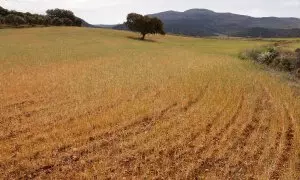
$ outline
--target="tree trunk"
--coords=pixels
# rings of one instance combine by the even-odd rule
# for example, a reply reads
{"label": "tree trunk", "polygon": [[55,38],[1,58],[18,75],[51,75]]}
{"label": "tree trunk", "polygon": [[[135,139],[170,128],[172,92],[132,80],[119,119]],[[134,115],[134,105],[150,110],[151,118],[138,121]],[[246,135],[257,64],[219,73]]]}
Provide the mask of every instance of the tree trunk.
{"label": "tree trunk", "polygon": [[142,34],[141,40],[144,40],[146,35],[147,34]]}

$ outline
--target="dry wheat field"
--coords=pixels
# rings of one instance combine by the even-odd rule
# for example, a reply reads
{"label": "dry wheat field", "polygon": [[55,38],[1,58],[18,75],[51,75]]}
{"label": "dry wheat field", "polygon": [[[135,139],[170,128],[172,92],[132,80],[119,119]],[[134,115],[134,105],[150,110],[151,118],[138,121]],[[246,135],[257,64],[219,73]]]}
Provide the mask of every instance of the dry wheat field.
{"label": "dry wheat field", "polygon": [[0,179],[232,179],[300,179],[300,136],[299,132],[300,116],[300,92],[298,83],[289,81],[286,74],[268,71],[263,67],[248,61],[238,60],[237,53],[242,50],[268,43],[263,41],[235,39],[206,39],[170,36],[150,36],[146,42],[135,40],[135,34],[127,32],[109,30],[78,28],[32,28],[32,29],[0,30]]}

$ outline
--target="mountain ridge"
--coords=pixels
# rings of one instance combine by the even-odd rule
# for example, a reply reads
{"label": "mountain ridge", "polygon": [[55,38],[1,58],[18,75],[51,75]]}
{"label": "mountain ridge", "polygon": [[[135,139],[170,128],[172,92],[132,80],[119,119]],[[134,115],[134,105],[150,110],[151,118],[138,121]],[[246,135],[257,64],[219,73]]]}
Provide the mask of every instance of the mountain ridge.
{"label": "mountain ridge", "polygon": [[[261,37],[273,37],[275,34],[275,37],[299,37],[300,31],[300,19],[293,17],[254,17],[246,15],[234,14],[235,13],[225,12],[219,13],[211,10],[205,9],[200,9],[194,8],[182,12],[170,10],[153,14],[149,14],[149,16],[158,18],[162,20],[165,26],[166,33],[180,34],[194,36],[215,36],[219,35],[232,36],[260,37],[261,33],[263,36]],[[114,27],[114,29],[127,29],[123,25],[119,25]],[[264,33],[256,32],[258,31],[263,31]]]}

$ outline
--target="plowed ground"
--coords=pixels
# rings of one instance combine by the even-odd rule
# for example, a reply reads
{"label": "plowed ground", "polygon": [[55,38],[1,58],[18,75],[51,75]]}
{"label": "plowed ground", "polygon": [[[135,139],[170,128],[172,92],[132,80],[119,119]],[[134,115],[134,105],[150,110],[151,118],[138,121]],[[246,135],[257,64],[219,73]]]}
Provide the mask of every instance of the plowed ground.
{"label": "plowed ground", "polygon": [[71,28],[37,28],[22,30],[2,30],[0,34],[0,55],[0,179],[123,179],[300,179],[300,157],[299,134],[300,102],[297,84],[286,81],[285,74],[271,73],[263,70],[261,66],[235,58],[237,52],[243,49],[260,45],[265,42],[237,40],[197,39],[171,36],[161,37],[150,37],[154,42],[142,42],[127,37],[135,34],[106,30]]}

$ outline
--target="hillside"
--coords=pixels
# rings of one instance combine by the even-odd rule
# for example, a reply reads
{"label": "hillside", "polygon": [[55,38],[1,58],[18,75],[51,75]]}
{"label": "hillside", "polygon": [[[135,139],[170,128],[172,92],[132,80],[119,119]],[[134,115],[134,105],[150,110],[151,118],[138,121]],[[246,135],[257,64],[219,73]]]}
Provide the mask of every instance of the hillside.
{"label": "hillside", "polygon": [[[208,39],[171,36],[148,36],[149,41],[135,40],[135,33],[102,29],[67,27],[51,27],[47,28],[5,29],[0,31],[0,100],[0,179],[195,179],[300,179],[300,138],[299,134],[300,114],[299,88],[286,79],[286,74],[265,71],[262,66],[237,59],[237,53],[243,50],[270,43],[269,41],[261,41],[237,39]],[[293,48],[299,47],[300,43],[295,41]]]}
{"label": "hillside", "polygon": [[[222,35],[237,36],[248,37],[246,36],[255,37],[299,37],[300,31],[300,19],[294,18],[286,18],[268,17],[258,18],[247,16],[229,13],[219,13],[205,9],[192,9],[182,12],[172,11],[168,11],[155,14],[150,14],[150,16],[157,17],[161,19],[164,22],[166,31],[170,33],[179,34],[189,35],[194,36],[209,36]],[[116,26],[116,29],[124,29],[124,26]],[[262,30],[262,33],[256,31],[258,30]]]}
{"label": "hillside", "polygon": [[[193,9],[182,12],[170,11],[149,15],[160,18],[165,23],[165,27],[168,32],[176,33],[180,33],[190,35],[219,35],[217,34],[234,36],[238,35],[249,36],[257,36],[256,34],[248,33],[244,32],[252,32],[248,29],[256,28],[271,29],[271,31],[274,29],[280,30],[281,29],[293,29],[300,28],[300,19],[292,18],[282,18],[270,17],[256,18],[248,16],[241,15],[229,13],[217,13],[209,10],[203,9]],[[284,35],[279,34],[282,38]]]}

